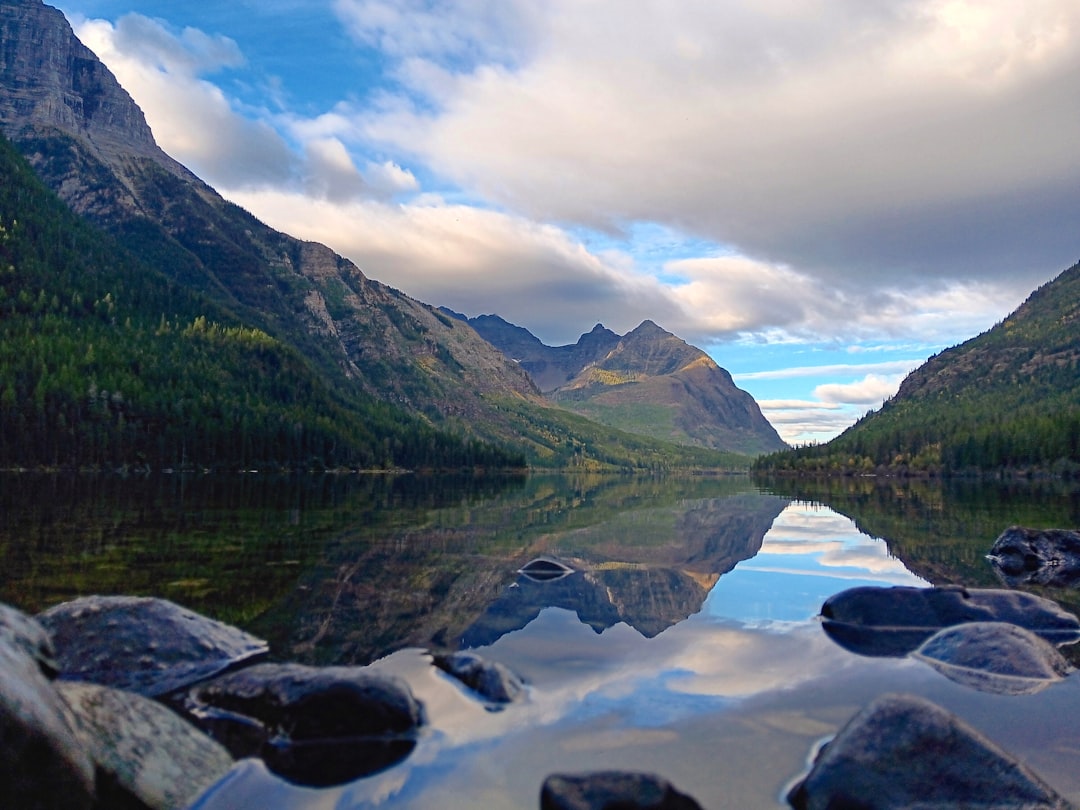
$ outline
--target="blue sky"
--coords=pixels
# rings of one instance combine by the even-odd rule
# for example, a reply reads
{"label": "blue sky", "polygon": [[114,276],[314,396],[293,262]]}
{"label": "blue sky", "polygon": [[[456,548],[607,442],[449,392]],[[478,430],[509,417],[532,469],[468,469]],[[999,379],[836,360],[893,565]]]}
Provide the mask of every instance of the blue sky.
{"label": "blue sky", "polygon": [[904,374],[934,353],[989,328],[1080,255],[1080,7],[1072,0],[823,0],[708,3],[688,0],[248,0],[212,4],[190,0],[65,0],[60,5],[79,37],[101,57],[139,104],[162,147],[228,197],[280,230],[330,245],[375,278],[427,302],[474,315],[495,312],[555,346],[571,342],[598,322],[624,334],[647,317],[710,353],[755,398],[786,440],[826,440],[895,391]]}

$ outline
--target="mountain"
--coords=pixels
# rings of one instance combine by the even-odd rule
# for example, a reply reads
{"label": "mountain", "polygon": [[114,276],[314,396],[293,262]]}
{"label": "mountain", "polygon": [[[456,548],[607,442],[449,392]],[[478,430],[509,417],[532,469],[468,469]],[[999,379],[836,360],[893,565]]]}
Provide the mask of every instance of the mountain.
{"label": "mountain", "polygon": [[907,376],[894,397],[827,444],[807,447],[759,460],[759,469],[787,471],[901,471],[954,473],[992,470],[1035,471],[1080,475],[1080,262],[1032,293],[1018,309],[985,333],[934,356]]}
{"label": "mountain", "polygon": [[492,314],[468,319],[470,326],[528,372],[540,390],[553,401],[598,422],[662,440],[753,455],[787,448],[750,394],[736,387],[729,373],[702,351],[647,320],[623,337],[598,324],[571,346],[548,347],[526,330]]}
{"label": "mountain", "polygon": [[[687,455],[675,447],[638,443],[621,447],[622,437],[551,407],[522,369],[502,355],[469,326],[366,276],[353,264],[322,245],[300,240],[273,230],[217,193],[158,148],[139,108],[92,52],[79,42],[61,13],[37,0],[14,0],[0,4],[0,132],[14,144],[40,178],[75,212],[119,242],[136,259],[162,276],[167,287],[203,300],[211,328],[257,330],[293,353],[317,385],[340,398],[375,397],[446,432],[511,446],[535,464],[554,466],[569,464],[624,467],[728,463],[718,456]],[[179,313],[167,296],[159,315],[171,323]],[[0,215],[18,218],[17,210]]]}

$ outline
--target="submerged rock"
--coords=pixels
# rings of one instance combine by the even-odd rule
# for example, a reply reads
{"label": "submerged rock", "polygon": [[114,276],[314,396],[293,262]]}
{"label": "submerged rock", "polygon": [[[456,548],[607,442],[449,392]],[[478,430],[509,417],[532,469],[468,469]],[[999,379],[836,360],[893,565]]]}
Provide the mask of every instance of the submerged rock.
{"label": "submerged rock", "polygon": [[72,729],[66,706],[44,672],[38,652],[46,637],[43,630],[29,617],[5,606],[2,613],[3,628],[0,632],[0,808],[90,808],[94,793],[94,774],[93,765]]}
{"label": "submerged rock", "polygon": [[1005,530],[995,541],[988,556],[995,570],[1004,583],[1012,587],[1020,585],[1038,585],[1070,588],[1080,586],[1080,532],[1060,529],[1035,529],[1013,526]]}
{"label": "submerged rock", "polygon": [[1080,639],[1080,620],[1052,601],[1027,593],[997,589],[886,587],[865,586],[846,590],[829,598],[822,606],[821,615],[825,632],[836,642],[850,651],[869,656],[903,656],[913,651],[931,636],[943,628],[970,622],[1006,622],[1025,628],[1055,644],[1069,643]]}
{"label": "submerged rock", "polygon": [[260,756],[272,771],[299,784],[323,786],[337,784],[377,772],[405,758],[415,746],[415,735],[424,722],[423,708],[403,682],[360,667],[312,667],[296,664],[264,664],[246,668],[193,687],[184,705],[194,718],[237,757]]}
{"label": "submerged rock", "polygon": [[701,810],[699,803],[691,797],[678,791],[665,779],[647,773],[616,771],[601,771],[576,775],[553,774],[546,778],[541,789],[541,810]]}
{"label": "submerged rock", "polygon": [[943,630],[930,637],[913,655],[954,681],[985,692],[1008,695],[1031,694],[1063,679],[1074,669],[1053,645],[1024,628],[1001,622],[979,622],[960,625]]}
{"label": "submerged rock", "polygon": [[90,596],[57,605],[41,614],[39,620],[51,634],[57,650],[60,677],[68,680],[87,681],[152,697],[160,696],[217,674],[243,662],[250,662],[268,654],[267,643],[236,628],[185,609],[169,601],[155,598],[116,596]]}
{"label": "submerged rock", "polygon": [[506,666],[498,662],[489,661],[470,651],[460,651],[447,655],[435,654],[433,658],[434,665],[459,681],[489,702],[495,704],[505,704],[513,702],[523,696],[525,688],[520,678]]}
{"label": "submerged rock", "polygon": [[883,695],[857,714],[819,753],[808,775],[788,795],[789,803],[797,810],[826,810],[830,808],[859,808],[863,810],[888,810],[906,808],[984,807],[1005,810],[1012,808],[1028,810],[1065,810],[1071,806],[1038,776],[952,714],[925,699],[909,695]]}
{"label": "submerged rock", "polygon": [[225,748],[159,703],[136,694],[87,683],[61,682],[56,686],[74,714],[76,735],[96,766],[98,803],[104,806],[128,806],[132,797],[153,810],[168,810],[185,808],[233,767],[233,760]]}

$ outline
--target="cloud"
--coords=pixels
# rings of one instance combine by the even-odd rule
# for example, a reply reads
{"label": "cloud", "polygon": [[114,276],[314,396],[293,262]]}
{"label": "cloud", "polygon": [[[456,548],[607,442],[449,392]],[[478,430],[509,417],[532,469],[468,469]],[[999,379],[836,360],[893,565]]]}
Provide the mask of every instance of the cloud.
{"label": "cloud", "polygon": [[[1080,210],[1080,100],[1072,90],[1080,63],[1080,8],[1070,0],[1040,0],[1020,6],[1008,0],[905,0],[747,4],[673,4],[660,0],[636,2],[632,15],[617,0],[551,0],[544,14],[528,16],[529,2],[507,3],[533,25],[527,55],[513,63],[480,57],[460,68],[441,58],[442,43],[410,42],[409,54],[441,69],[411,74],[416,85],[431,81],[425,104],[400,106],[367,122],[366,132],[375,142],[406,152],[490,201],[536,219],[618,229],[624,222],[655,221],[735,247],[739,253],[820,277],[874,285],[902,276],[920,279],[1044,278],[1076,257],[1077,241],[1068,225]],[[454,29],[485,27],[489,6],[479,2],[459,10]],[[403,35],[409,16],[383,22]]]}
{"label": "cloud", "polygon": [[847,403],[879,407],[883,401],[895,394],[905,374],[897,374],[885,376],[874,374],[869,374],[861,380],[850,383],[831,383],[819,385],[814,389],[814,395],[826,403]]}

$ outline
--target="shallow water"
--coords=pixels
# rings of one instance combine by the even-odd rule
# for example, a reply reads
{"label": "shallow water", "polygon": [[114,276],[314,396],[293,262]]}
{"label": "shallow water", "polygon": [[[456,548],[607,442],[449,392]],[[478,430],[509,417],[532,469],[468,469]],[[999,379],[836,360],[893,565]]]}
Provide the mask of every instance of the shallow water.
{"label": "shallow water", "polygon": [[[814,492],[759,487],[744,479],[558,478],[553,475],[501,485],[390,480],[296,485],[245,482],[246,495],[204,480],[178,493],[174,482],[146,492],[104,493],[85,483],[65,509],[10,505],[3,528],[5,600],[42,607],[77,592],[131,585],[175,599],[237,622],[271,640],[277,657],[317,663],[367,663],[405,679],[426,706],[429,724],[409,758],[381,773],[335,788],[315,789],[290,786],[253,762],[243,763],[203,801],[204,808],[536,807],[544,775],[607,768],[639,769],[661,774],[709,808],[777,808],[818,745],[878,694],[897,690],[920,694],[955,712],[1030,767],[1069,799],[1080,803],[1080,749],[1071,719],[1080,704],[1076,675],[1030,696],[992,696],[958,685],[915,659],[863,658],[832,644],[815,617],[825,597],[857,585],[996,584],[984,556],[997,533],[1014,521],[1043,526],[1075,524],[1076,493],[1056,487],[903,487],[866,481]],[[431,665],[425,650],[466,647],[509,665],[530,684],[526,701],[492,712]],[[539,583],[517,572],[540,555],[564,560],[576,573]],[[65,582],[51,546],[63,549],[74,575]],[[16,535],[30,526],[36,539],[28,548]]]}

